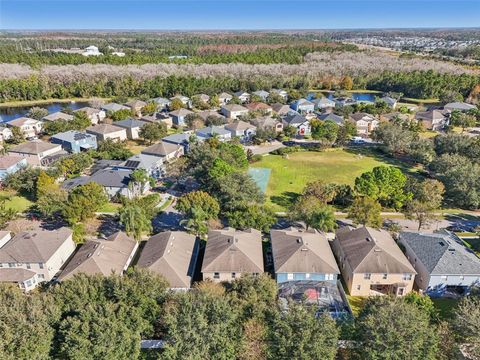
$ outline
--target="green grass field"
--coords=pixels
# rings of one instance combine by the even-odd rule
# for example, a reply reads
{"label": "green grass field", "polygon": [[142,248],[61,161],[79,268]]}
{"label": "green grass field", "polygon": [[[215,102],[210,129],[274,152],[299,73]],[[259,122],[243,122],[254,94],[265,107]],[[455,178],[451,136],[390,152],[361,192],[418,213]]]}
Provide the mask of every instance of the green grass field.
{"label": "green grass field", "polygon": [[[317,180],[322,180],[328,183],[340,183],[353,185],[355,178],[363,173],[381,165],[395,165],[401,167],[401,163],[386,158],[367,149],[366,148],[350,150],[332,149],[321,152],[311,152],[305,151],[289,154],[287,158],[277,155],[265,155],[262,160],[251,165],[253,167],[269,168],[272,170],[266,193],[269,203],[276,212],[285,211],[296,197],[301,193],[307,183]],[[407,167],[403,171],[411,171]]]}
{"label": "green grass field", "polygon": [[31,207],[33,203],[25,197],[18,194],[15,191],[3,190],[0,193],[0,200],[5,200],[5,207],[14,209],[16,212],[20,213],[24,212]]}

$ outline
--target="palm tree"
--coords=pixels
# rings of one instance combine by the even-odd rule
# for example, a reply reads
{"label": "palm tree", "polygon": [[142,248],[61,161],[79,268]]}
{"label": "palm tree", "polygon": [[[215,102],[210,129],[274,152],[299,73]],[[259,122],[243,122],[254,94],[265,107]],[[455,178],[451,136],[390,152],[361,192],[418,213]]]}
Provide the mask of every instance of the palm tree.
{"label": "palm tree", "polygon": [[325,206],[316,210],[313,215],[311,221],[310,225],[314,228],[320,231],[329,232],[333,231],[337,226],[334,213],[330,206]]}
{"label": "palm tree", "polygon": [[186,218],[180,222],[180,225],[184,226],[187,230],[189,232],[196,235],[196,236],[200,237],[208,232],[207,219],[208,217],[202,209],[197,207],[193,207],[186,215]]}
{"label": "palm tree", "polygon": [[133,204],[128,205],[124,205],[119,211],[119,221],[125,228],[126,233],[130,236],[133,236],[135,240],[140,240],[143,233],[152,231],[152,226],[151,221],[146,214],[144,209],[138,206]]}

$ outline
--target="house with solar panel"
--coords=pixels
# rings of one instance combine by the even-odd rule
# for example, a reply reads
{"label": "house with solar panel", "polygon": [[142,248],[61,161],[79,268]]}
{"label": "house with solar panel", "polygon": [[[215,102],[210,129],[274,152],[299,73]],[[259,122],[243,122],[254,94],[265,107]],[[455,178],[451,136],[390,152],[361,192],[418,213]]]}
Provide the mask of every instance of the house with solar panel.
{"label": "house with solar panel", "polygon": [[70,131],[64,132],[53,135],[50,139],[51,142],[55,144],[60,144],[65,151],[72,153],[78,153],[82,151],[87,151],[91,149],[97,149],[97,139],[95,135],[84,132],[72,130]]}
{"label": "house with solar panel", "polygon": [[444,229],[434,233],[400,232],[399,241],[404,247],[407,258],[418,273],[415,280],[417,287],[432,296],[442,296],[450,294],[466,294],[473,285],[480,285],[480,258],[470,249],[464,246],[463,242],[454,234]]}
{"label": "house with solar panel", "polygon": [[124,162],[114,167],[115,168],[123,168],[131,170],[145,170],[148,175],[149,176],[155,179],[160,179],[164,175],[166,170],[163,158],[156,156],[139,153],[129,158]]}

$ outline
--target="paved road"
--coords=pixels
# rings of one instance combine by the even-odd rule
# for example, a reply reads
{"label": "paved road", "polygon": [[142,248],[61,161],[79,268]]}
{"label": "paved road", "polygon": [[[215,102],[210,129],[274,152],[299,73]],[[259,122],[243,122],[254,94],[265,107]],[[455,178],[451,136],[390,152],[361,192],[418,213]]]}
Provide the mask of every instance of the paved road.
{"label": "paved road", "polygon": [[267,154],[277,149],[285,147],[282,143],[278,141],[275,141],[271,143],[258,146],[255,145],[251,146],[247,146],[244,148],[252,150],[252,153],[255,155],[259,154],[260,155]]}

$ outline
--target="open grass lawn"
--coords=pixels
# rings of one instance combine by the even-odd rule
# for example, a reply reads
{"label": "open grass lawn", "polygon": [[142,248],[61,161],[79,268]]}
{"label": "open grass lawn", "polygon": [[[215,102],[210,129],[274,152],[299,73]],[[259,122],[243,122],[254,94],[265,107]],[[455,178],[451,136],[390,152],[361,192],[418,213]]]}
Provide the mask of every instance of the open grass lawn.
{"label": "open grass lawn", "polygon": [[442,298],[436,298],[432,299],[433,302],[435,307],[438,311],[440,319],[444,320],[451,319],[453,316],[455,310],[458,305],[459,301],[458,299]]}
{"label": "open grass lawn", "polygon": [[[480,256],[480,238],[476,237],[478,238],[464,238],[462,239],[465,245],[471,249],[479,256]],[[461,236],[458,234],[457,234],[457,235]]]}
{"label": "open grass lawn", "polygon": [[0,190],[0,200],[5,200],[5,207],[14,209],[16,212],[20,213],[24,212],[34,204],[25,197],[18,194],[14,191],[4,190]]}
{"label": "open grass lawn", "polygon": [[144,143],[140,140],[128,140],[126,144],[127,144],[127,148],[134,154],[138,154],[148,146],[147,144],[142,144]]}
{"label": "open grass lawn", "polygon": [[267,168],[272,169],[266,192],[268,202],[276,212],[285,211],[302,191],[307,183],[317,180],[322,180],[328,183],[340,183],[353,185],[355,178],[363,173],[381,165],[393,165],[401,167],[405,171],[413,171],[402,163],[385,157],[367,148],[357,148],[353,149],[331,149],[321,152],[313,152],[305,151],[289,154],[288,158],[277,155],[265,155],[262,160],[251,165],[253,167]]}
{"label": "open grass lawn", "polygon": [[99,211],[99,212],[104,213],[113,213],[117,212],[121,205],[117,203],[107,202]]}
{"label": "open grass lawn", "polygon": [[366,301],[369,298],[364,297],[347,295],[347,298],[352,311],[352,314],[356,317],[359,315],[364,306]]}

